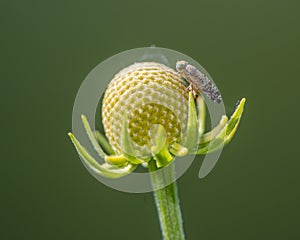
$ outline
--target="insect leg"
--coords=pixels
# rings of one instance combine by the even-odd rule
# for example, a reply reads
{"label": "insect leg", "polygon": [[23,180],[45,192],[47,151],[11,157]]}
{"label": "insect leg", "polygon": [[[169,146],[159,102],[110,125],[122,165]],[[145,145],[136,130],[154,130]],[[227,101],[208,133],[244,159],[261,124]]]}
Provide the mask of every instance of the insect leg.
{"label": "insect leg", "polygon": [[198,91],[196,90],[192,83],[190,83],[190,84],[187,89],[188,89],[189,92],[192,92],[194,98],[196,101],[199,95]]}

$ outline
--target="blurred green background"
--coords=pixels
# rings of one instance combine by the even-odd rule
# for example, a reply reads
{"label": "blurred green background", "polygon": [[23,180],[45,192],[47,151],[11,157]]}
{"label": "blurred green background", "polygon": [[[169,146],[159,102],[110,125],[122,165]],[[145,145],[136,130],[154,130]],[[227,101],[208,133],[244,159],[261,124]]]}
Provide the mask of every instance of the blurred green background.
{"label": "blurred green background", "polygon": [[204,239],[208,240],[227,239],[300,239],[299,218],[300,214],[298,133],[299,111],[299,78],[300,60],[299,1],[259,0],[245,1],[229,0],[173,1],[66,1],[0,0],[1,116],[1,218],[0,233],[1,239],[20,239],[25,240],[46,239],[141,239],[150,240],[161,239],[157,216],[151,193],[145,194],[130,194],[116,191],[103,185],[93,178],[83,166],[66,134],[71,128],[71,116],[74,99],[83,79],[98,63],[121,51],[153,44],[182,52],[197,60],[213,77],[222,93],[229,115],[233,111],[236,101],[245,96],[247,100],[246,110],[238,131],[231,144],[225,148],[217,165],[211,174],[201,181],[197,176],[202,160],[194,161],[192,166],[178,181],[186,235],[188,239]]}

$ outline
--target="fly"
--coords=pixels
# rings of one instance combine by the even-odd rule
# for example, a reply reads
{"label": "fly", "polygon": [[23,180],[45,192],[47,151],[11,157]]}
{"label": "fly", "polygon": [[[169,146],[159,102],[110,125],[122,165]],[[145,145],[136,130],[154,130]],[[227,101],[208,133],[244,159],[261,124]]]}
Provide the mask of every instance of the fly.
{"label": "fly", "polygon": [[176,66],[177,71],[180,73],[181,77],[185,78],[189,84],[190,84],[188,88],[193,94],[195,99],[197,99],[198,95],[202,92],[211,100],[215,102],[215,103],[219,103],[223,100],[222,99],[220,92],[214,83],[204,74],[197,69],[197,68],[185,61],[177,61]]}

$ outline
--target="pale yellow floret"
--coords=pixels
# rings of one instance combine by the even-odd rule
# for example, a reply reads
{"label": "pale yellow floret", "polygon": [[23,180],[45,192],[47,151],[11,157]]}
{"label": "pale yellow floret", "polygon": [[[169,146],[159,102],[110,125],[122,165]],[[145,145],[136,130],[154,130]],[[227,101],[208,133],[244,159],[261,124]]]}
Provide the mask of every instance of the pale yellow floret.
{"label": "pale yellow floret", "polygon": [[112,147],[117,153],[121,154],[120,143],[120,137],[122,122],[124,115],[128,115],[128,127],[133,146],[137,154],[144,157],[151,155],[151,128],[156,124],[161,124],[166,130],[168,143],[175,142],[180,143],[184,138],[183,134],[187,128],[188,108],[188,91],[185,84],[176,71],[162,64],[151,62],[145,62],[141,63],[136,63],[122,70],[116,74],[108,86],[103,99],[102,108],[102,120],[106,135]]}

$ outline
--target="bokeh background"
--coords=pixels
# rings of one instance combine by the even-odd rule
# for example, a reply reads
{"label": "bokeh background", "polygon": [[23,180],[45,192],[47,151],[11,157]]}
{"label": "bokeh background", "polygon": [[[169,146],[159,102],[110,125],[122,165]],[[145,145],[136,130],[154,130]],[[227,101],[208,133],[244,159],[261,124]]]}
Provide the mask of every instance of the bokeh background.
{"label": "bokeh background", "polygon": [[300,239],[299,217],[300,213],[299,176],[299,113],[300,5],[297,0],[265,0],[239,1],[235,0],[165,1],[72,1],[0,0],[1,117],[0,218],[0,237],[8,240],[61,239],[141,239],[150,240],[161,239],[157,216],[151,193],[145,194],[131,194],[116,191],[103,185],[93,178],[83,166],[66,134],[71,128],[71,116],[74,99],[83,79],[97,64],[109,57],[124,50],[152,45],[169,48],[185,53],[198,61],[213,77],[222,93],[229,115],[233,111],[236,101],[244,96],[248,99],[244,115],[238,131],[231,144],[225,148],[217,165],[207,178],[201,180],[197,177],[201,162],[200,157],[178,182],[187,239],[200,239],[213,240],[224,239],[265,240]]}

